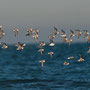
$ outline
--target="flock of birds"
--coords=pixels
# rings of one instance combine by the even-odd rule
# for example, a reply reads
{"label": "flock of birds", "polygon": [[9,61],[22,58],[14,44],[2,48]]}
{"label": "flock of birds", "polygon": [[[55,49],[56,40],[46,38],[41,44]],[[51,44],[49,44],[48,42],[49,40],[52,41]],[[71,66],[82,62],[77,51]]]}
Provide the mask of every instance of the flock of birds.
{"label": "flock of birds", "polygon": [[[70,46],[72,41],[72,37],[77,36],[78,38],[79,39],[82,34],[83,33],[79,30],[75,30],[75,32],[72,30],[70,30],[70,35],[66,35],[65,31],[62,29],[61,32],[60,36],[63,38],[61,39],[63,43],[68,43],[69,47]],[[27,31],[26,36],[29,36],[34,38],[36,43],[37,41],[38,43],[39,31],[38,29],[34,29],[34,30],[31,28],[30,28],[25,31]],[[54,30],[53,34],[49,35],[49,37],[48,37],[50,41],[49,46],[54,46],[55,44],[53,39],[57,36],[58,33],[59,35],[59,32],[57,28],[55,27],[54,26]],[[39,46],[40,44],[41,49],[38,50],[38,53],[39,51],[42,56],[44,51],[43,47],[47,44],[43,41],[39,41]],[[15,45],[17,48],[17,50],[23,50],[26,45],[27,44],[22,44],[19,42]],[[87,38],[88,40],[88,44],[90,41],[90,36],[88,30],[83,30],[84,34],[84,38]],[[2,30],[2,26],[0,26],[0,39],[2,39],[5,35],[4,31]],[[19,30],[18,28],[14,28],[13,33],[14,31],[15,37],[17,37]],[[4,49],[8,48],[8,47],[4,41],[2,44],[2,48]],[[79,60],[78,58],[78,62],[84,61],[84,60],[81,54],[79,54],[80,58]],[[49,54],[52,59],[53,57],[54,52],[48,52],[48,54]],[[41,63],[41,67],[43,67],[43,65],[45,62],[45,60],[40,60],[42,61],[38,61]],[[64,60],[64,65],[69,65],[69,62],[65,61]],[[70,60],[75,58],[72,56],[71,56],[67,58],[69,60],[70,58]],[[90,46],[89,48],[88,46],[89,50],[88,49],[87,53],[90,53]]]}

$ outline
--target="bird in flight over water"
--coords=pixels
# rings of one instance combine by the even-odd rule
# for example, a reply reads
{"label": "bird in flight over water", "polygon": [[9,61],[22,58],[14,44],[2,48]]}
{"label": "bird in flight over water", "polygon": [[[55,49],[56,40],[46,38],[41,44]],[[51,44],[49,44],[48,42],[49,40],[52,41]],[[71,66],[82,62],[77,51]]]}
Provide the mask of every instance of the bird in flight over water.
{"label": "bird in flight over water", "polygon": [[48,53],[52,59],[54,52],[48,52]]}
{"label": "bird in flight over water", "polygon": [[41,63],[41,67],[43,67],[43,65],[45,62],[45,60],[40,60],[42,61],[38,61]]}
{"label": "bird in flight over water", "polygon": [[2,31],[2,26],[0,26],[0,40],[5,34],[3,30]]}
{"label": "bird in flight over water", "polygon": [[2,48],[5,49],[9,47],[5,44],[7,43],[3,43],[3,44]]}
{"label": "bird in flight over water", "polygon": [[14,28],[13,32],[15,33],[15,38],[18,34],[19,30],[18,28]]}
{"label": "bird in flight over water", "polygon": [[77,60],[78,62],[85,61],[82,56],[83,55],[79,54],[80,58],[80,59]]}
{"label": "bird in flight over water", "polygon": [[77,35],[78,35],[78,39],[79,39],[82,33],[80,30],[75,30]]}
{"label": "bird in flight over water", "polygon": [[41,55],[43,55],[43,53],[44,49],[40,49],[37,51],[41,53]]}
{"label": "bird in flight over water", "polygon": [[89,34],[88,30],[83,30],[84,32],[84,38],[87,38]]}
{"label": "bird in flight over water", "polygon": [[17,46],[17,50],[23,50],[26,45],[27,44],[22,44],[19,42],[14,46]]}
{"label": "bird in flight over water", "polygon": [[32,33],[33,31],[31,27],[30,29],[25,30],[27,31],[26,37],[27,36],[32,36]]}
{"label": "bird in flight over water", "polygon": [[64,65],[69,65],[69,63],[65,61],[64,60]]}
{"label": "bird in flight over water", "polygon": [[54,35],[55,35],[59,34],[58,30],[55,26],[54,28]]}

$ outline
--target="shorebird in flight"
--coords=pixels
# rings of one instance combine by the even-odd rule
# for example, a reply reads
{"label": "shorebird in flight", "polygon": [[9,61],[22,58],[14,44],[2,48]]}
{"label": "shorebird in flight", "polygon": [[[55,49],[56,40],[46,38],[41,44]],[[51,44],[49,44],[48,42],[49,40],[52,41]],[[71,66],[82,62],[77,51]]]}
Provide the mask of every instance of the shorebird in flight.
{"label": "shorebird in flight", "polygon": [[73,59],[75,58],[72,56],[71,56],[67,58],[68,60]]}
{"label": "shorebird in flight", "polygon": [[89,50],[88,49],[87,53],[90,53],[90,46],[89,48],[88,46]]}
{"label": "shorebird in flight", "polygon": [[40,41],[40,46],[42,47],[46,45],[47,44],[43,41]]}
{"label": "shorebird in flight", "polygon": [[88,40],[88,44],[90,41],[90,35],[87,37],[86,37]]}
{"label": "shorebird in flight", "polygon": [[7,43],[3,43],[3,44],[2,48],[5,49],[9,47],[5,44]]}
{"label": "shorebird in flight", "polygon": [[32,38],[33,36],[35,40],[37,43],[39,35],[37,34],[32,36]]}
{"label": "shorebird in flight", "polygon": [[40,60],[42,61],[38,61],[41,63],[41,67],[43,67],[43,65],[45,62],[45,60]]}
{"label": "shorebird in flight", "polygon": [[50,42],[49,46],[54,46],[55,44],[51,38],[50,40]]}
{"label": "shorebird in flight", "polygon": [[78,35],[78,39],[79,39],[82,33],[80,30],[75,30],[77,35]]}
{"label": "shorebird in flight", "polygon": [[70,38],[75,36],[74,31],[70,30],[70,37],[69,35]]}
{"label": "shorebird in flight", "polygon": [[18,28],[14,28],[13,32],[15,33],[15,38],[18,34],[19,30]]}
{"label": "shorebird in flight", "polygon": [[26,45],[27,44],[22,44],[19,42],[15,45],[17,46],[17,50],[23,50]]}
{"label": "shorebird in flight", "polygon": [[50,34],[49,39],[54,39],[55,37],[55,35],[51,35]]}
{"label": "shorebird in flight", "polygon": [[43,53],[44,49],[40,49],[37,51],[41,53],[41,55],[43,55]]}
{"label": "shorebird in flight", "polygon": [[48,53],[52,59],[54,53],[52,52],[48,52]]}
{"label": "shorebird in flight", "polygon": [[54,35],[60,34],[59,33],[56,27],[54,27]]}
{"label": "shorebird in flight", "polygon": [[83,30],[84,32],[84,38],[87,38],[89,34],[88,30]]}
{"label": "shorebird in flight", "polygon": [[79,53],[80,59],[77,60],[78,62],[85,61],[82,57],[81,53],[80,55]]}
{"label": "shorebird in flight", "polygon": [[0,26],[0,40],[5,34],[3,30],[2,31],[2,26]]}
{"label": "shorebird in flight", "polygon": [[65,61],[64,60],[64,65],[69,65],[69,63]]}
{"label": "shorebird in flight", "polygon": [[34,29],[33,32],[35,35],[38,35],[39,30],[38,29]]}
{"label": "shorebird in flight", "polygon": [[36,30],[33,30],[34,35],[31,37],[34,37],[36,42],[38,41],[39,34],[38,36],[38,34],[39,30],[35,29]]}
{"label": "shorebird in flight", "polygon": [[64,30],[62,28],[61,33],[61,37],[66,37],[68,35],[66,35]]}
{"label": "shorebird in flight", "polygon": [[69,46],[70,46],[70,45],[72,41],[72,39],[68,39],[67,42]]}
{"label": "shorebird in flight", "polygon": [[64,39],[60,39],[63,41],[64,44],[67,40],[67,37],[66,36],[62,38]]}
{"label": "shorebird in flight", "polygon": [[26,37],[27,36],[32,36],[32,33],[33,31],[31,27],[30,29],[25,30],[27,31]]}

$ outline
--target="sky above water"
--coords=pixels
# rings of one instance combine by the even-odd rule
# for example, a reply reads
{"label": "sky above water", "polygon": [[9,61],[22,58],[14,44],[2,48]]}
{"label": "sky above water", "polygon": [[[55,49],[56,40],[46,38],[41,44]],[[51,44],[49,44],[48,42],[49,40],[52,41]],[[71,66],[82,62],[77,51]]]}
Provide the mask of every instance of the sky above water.
{"label": "sky above water", "polygon": [[[84,29],[88,29],[90,32],[90,0],[0,0],[0,25],[3,25],[3,29],[6,33],[6,36],[0,41],[5,41],[5,40],[9,43],[16,43],[17,41],[26,42],[33,42],[34,40],[33,38],[25,37],[26,31],[24,30],[28,28],[39,29],[40,31],[40,40],[49,41],[48,39],[48,35],[53,33],[53,27],[56,26],[58,28],[59,32],[62,28],[66,30],[67,34],[71,28],[72,30],[76,29],[80,29],[82,30]],[[20,32],[18,37],[16,38],[14,37],[14,33],[12,31],[14,27],[15,27],[19,28]],[[59,34],[57,39],[55,39],[56,42],[60,42],[59,36]],[[74,42],[75,41],[78,39],[74,38]],[[79,41],[84,41],[83,39]]]}

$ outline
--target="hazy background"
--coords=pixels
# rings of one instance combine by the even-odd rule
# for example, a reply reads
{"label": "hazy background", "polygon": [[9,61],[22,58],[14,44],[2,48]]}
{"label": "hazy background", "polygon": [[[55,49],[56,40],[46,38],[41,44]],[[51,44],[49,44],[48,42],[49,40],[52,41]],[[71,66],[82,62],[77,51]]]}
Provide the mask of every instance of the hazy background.
{"label": "hazy background", "polygon": [[[59,30],[59,32],[62,28],[64,29],[68,32],[71,28],[72,30],[76,29],[80,29],[82,30],[84,29],[88,29],[90,32],[90,0],[0,0],[0,24],[3,25],[3,30],[5,31],[6,35],[1,41],[5,41],[5,40],[9,43],[16,43],[18,41],[25,42],[30,43],[28,42],[33,42],[34,39],[32,38],[31,40],[29,37],[25,37],[26,31],[24,30],[28,28],[39,29],[40,31],[40,39],[38,40],[42,40],[49,41],[48,39],[48,35],[53,33],[53,27],[56,26]],[[13,28],[14,27],[18,27],[20,31],[19,35],[16,39],[13,35],[15,34],[12,32]],[[61,41],[58,34],[58,36],[54,41],[58,42],[62,42]],[[85,41],[84,39],[78,40],[77,38],[73,38],[75,42],[76,41]]]}

